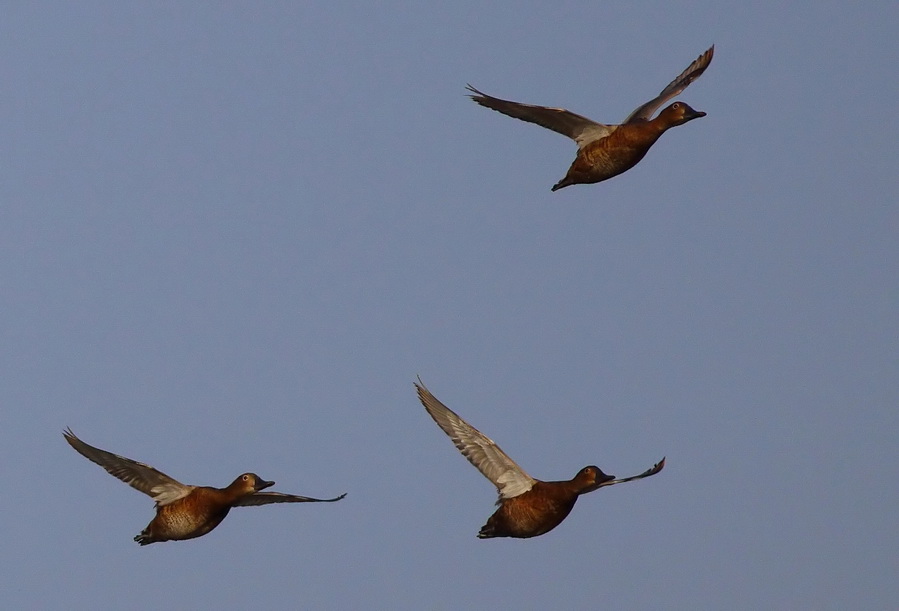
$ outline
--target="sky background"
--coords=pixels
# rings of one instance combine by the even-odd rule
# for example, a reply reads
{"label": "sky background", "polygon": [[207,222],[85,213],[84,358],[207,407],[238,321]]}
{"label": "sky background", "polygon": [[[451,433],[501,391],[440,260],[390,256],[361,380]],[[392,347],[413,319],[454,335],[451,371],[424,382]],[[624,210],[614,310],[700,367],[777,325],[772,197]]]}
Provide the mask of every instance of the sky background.
{"label": "sky background", "polygon": [[[0,449],[3,599],[8,608],[623,609],[895,609],[899,604],[899,314],[899,156],[897,150],[899,7],[895,2],[821,2],[812,10],[800,3],[454,3],[444,6],[404,3],[13,3],[0,21],[0,314]],[[713,42],[717,51],[709,70],[678,97],[709,116],[667,132],[636,168],[605,183],[549,192],[574,158],[575,145],[562,136],[479,107],[464,97],[466,83],[503,98],[567,109],[612,124],[652,97]],[[619,476],[638,474],[666,455],[667,467],[657,477],[584,496],[558,529],[532,540],[478,540],[475,535],[494,508],[495,489],[459,454],[418,403],[412,384],[418,374],[437,397],[489,436],[535,478],[565,480],[590,463]],[[341,503],[235,509],[217,530],[198,540],[139,547],[131,540],[153,516],[152,502],[75,453],[60,435],[66,425],[92,445],[148,463],[185,483],[223,486],[248,469],[277,482],[275,490],[319,497],[349,492]]]}

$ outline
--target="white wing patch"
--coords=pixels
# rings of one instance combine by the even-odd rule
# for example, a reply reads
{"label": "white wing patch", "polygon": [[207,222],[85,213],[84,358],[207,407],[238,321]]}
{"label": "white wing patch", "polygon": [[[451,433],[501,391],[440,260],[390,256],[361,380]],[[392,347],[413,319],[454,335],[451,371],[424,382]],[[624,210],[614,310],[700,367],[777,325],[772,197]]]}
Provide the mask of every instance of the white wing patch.
{"label": "white wing patch", "polygon": [[195,488],[194,486],[184,486],[176,487],[168,485],[156,485],[151,488],[149,494],[159,506],[168,505],[189,495]]}
{"label": "white wing patch", "polygon": [[587,145],[607,137],[613,133],[619,127],[616,125],[610,125],[594,124],[585,127],[574,139],[577,144],[579,149],[583,149]]}
{"label": "white wing patch", "polygon": [[515,471],[507,471],[499,476],[497,485],[503,498],[512,498],[523,494],[532,488],[534,483],[531,478],[523,479],[520,473]]}

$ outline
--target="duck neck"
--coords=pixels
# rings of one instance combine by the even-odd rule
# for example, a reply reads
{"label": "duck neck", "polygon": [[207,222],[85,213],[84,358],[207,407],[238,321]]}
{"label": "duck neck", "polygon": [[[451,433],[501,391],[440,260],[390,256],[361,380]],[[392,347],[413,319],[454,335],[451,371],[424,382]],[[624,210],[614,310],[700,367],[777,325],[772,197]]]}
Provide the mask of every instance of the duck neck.
{"label": "duck neck", "polygon": [[656,139],[662,134],[673,126],[671,123],[666,120],[662,114],[661,114],[649,121],[648,124],[652,127],[652,131],[656,134]]}

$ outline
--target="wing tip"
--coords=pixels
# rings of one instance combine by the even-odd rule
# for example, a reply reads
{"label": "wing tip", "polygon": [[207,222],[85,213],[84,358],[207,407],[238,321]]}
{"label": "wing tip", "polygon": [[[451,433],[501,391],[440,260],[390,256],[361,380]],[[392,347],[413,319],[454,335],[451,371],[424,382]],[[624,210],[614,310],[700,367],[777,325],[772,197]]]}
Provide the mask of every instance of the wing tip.
{"label": "wing tip", "polygon": [[663,456],[663,457],[651,470],[653,474],[660,472],[664,468],[666,461],[666,457]]}
{"label": "wing tip", "polygon": [[710,64],[714,56],[715,48],[715,44],[712,45],[696,59],[697,63],[702,66],[703,69],[707,68]]}
{"label": "wing tip", "polygon": [[465,89],[470,92],[467,96],[473,101],[477,103],[481,100],[488,98],[489,96],[476,88],[469,83],[466,83]]}

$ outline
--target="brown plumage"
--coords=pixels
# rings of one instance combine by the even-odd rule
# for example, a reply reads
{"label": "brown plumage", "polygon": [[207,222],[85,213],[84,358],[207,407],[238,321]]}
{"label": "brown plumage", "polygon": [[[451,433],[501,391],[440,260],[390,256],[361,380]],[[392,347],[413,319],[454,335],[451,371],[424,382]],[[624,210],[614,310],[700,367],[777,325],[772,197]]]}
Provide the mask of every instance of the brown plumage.
{"label": "brown plumage", "polygon": [[507,537],[528,538],[545,534],[557,526],[569,515],[579,496],[606,486],[627,482],[651,476],[663,470],[665,458],[651,468],[636,476],[618,479],[595,466],[584,467],[571,480],[545,482],[532,478],[492,441],[439,401],[420,381],[415,385],[420,400],[429,414],[450,438],[459,451],[486,477],[495,485],[499,493],[498,507],[478,534],[479,538]]}
{"label": "brown plumage", "polygon": [[254,473],[245,473],[237,477],[231,484],[224,488],[185,485],[150,466],[94,447],[80,440],[69,428],[62,433],[67,442],[79,453],[122,481],[156,500],[156,515],[144,530],[133,539],[141,545],[171,540],[185,540],[205,535],[221,523],[232,507],[261,505],[273,503],[332,502],[342,499],[346,494],[330,499],[319,499],[276,492],[260,492],[276,483],[264,480]]}
{"label": "brown plumage", "polygon": [[635,166],[664,132],[671,128],[706,115],[705,112],[696,111],[683,102],[675,102],[664,109],[655,118],[651,117],[660,106],[680,93],[704,72],[713,58],[714,50],[713,46],[694,61],[657,96],[636,109],[619,125],[602,124],[564,109],[524,104],[492,97],[468,85],[472,100],[483,106],[521,120],[537,124],[573,139],[578,145],[577,155],[566,176],[552,187],[552,191],[576,184],[590,184],[603,181],[622,173]]}

